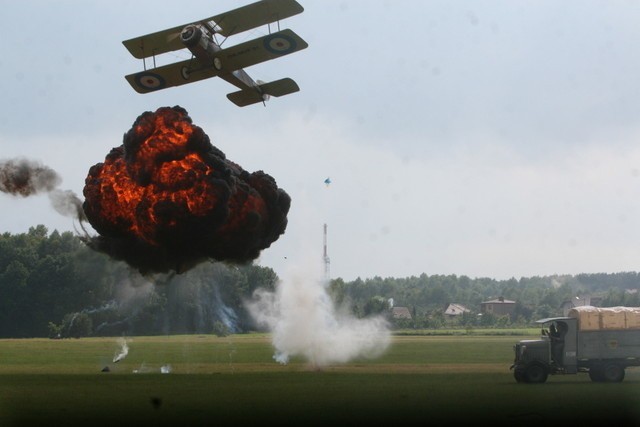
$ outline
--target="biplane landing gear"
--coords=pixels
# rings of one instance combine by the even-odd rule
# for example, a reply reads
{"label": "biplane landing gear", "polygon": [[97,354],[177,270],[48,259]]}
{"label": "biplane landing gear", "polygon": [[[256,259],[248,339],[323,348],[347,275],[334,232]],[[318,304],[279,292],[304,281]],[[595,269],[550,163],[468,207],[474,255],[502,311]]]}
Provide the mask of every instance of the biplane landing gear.
{"label": "biplane landing gear", "polygon": [[185,66],[186,67],[182,67],[181,72],[182,77],[186,80],[189,80],[190,76],[190,70],[189,68]]}
{"label": "biplane landing gear", "polygon": [[213,65],[216,70],[220,71],[222,68],[222,62],[219,57],[215,57],[213,60]]}

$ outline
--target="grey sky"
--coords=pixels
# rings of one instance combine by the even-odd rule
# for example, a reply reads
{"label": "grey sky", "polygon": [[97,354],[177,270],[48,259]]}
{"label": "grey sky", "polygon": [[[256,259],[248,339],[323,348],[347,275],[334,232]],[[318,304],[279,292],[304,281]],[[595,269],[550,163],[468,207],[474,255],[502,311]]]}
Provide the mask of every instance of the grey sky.
{"label": "grey sky", "polygon": [[[249,171],[265,170],[293,197],[287,232],[262,254],[258,262],[280,273],[311,258],[321,262],[323,222],[328,224],[332,277],[410,276],[422,274],[453,274],[502,278],[554,274],[637,270],[640,257],[640,145],[640,50],[640,3],[632,1],[375,1],[299,0],[306,12],[281,22],[310,43],[307,50],[247,69],[252,77],[267,81],[290,76],[302,87],[299,93],[240,109],[224,97],[235,88],[217,78],[145,95],[135,93],[122,76],[140,70],[143,63],[131,57],[120,41],[219,13],[249,3],[228,0],[189,2],[188,8],[172,1],[18,1],[1,6],[0,23],[6,34],[0,42],[0,98],[0,158],[26,157],[46,163],[64,178],[61,187],[81,195],[87,170],[118,144],[140,112],[180,104],[228,157]],[[42,222],[51,230],[73,230],[73,223],[52,209],[46,196],[20,200],[0,193],[0,230],[18,233]],[[228,40],[235,43],[267,33],[263,27]],[[170,55],[163,63],[180,58]]]}

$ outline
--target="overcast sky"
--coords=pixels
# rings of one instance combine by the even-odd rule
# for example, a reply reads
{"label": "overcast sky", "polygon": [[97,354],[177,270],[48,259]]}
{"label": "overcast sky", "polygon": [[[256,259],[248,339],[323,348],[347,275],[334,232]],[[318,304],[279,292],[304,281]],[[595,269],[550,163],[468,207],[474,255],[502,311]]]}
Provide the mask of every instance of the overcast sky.
{"label": "overcast sky", "polygon": [[[314,259],[322,263],[323,224],[328,224],[328,245],[332,278],[404,277],[423,274],[450,274],[499,278],[640,270],[640,6],[637,1],[549,0],[516,1],[300,0],[305,12],[281,22],[281,28],[290,28],[310,44],[306,50],[246,69],[253,78],[268,81],[290,76],[301,86],[301,92],[240,109],[225,98],[234,88],[220,78],[144,95],[134,92],[123,76],[142,69],[142,62],[130,56],[122,40],[201,19],[250,3],[229,0],[177,2],[155,1],[26,1],[2,4],[0,23],[4,36],[0,40],[0,159],[26,157],[53,167],[64,179],[60,187],[81,196],[87,171],[117,145],[140,113],[180,104],[226,156],[250,172],[264,170],[293,198],[287,231],[256,261],[279,272]],[[18,234],[39,223],[58,231],[74,230],[74,222],[53,210],[46,195],[26,199],[0,194],[0,230]],[[266,26],[228,39],[229,45],[267,34]],[[180,52],[162,59],[165,63],[189,57]]]}

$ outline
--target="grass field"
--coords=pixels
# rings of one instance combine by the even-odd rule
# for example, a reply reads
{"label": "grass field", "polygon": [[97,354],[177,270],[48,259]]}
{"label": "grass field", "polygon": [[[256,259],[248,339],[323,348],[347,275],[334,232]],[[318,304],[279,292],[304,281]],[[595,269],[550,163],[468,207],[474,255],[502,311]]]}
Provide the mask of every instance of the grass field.
{"label": "grass field", "polygon": [[[119,347],[116,338],[92,338],[76,340],[0,340],[0,426],[53,425],[163,426],[170,425],[190,426],[231,424],[240,425],[349,425],[414,423],[440,425],[471,425],[477,422],[488,422],[494,425],[565,425],[570,424],[640,425],[640,369],[629,369],[623,384],[591,383],[587,375],[553,376],[544,384],[517,384],[510,371],[513,344],[523,336],[394,336],[389,351],[374,360],[364,358],[345,364],[318,368],[296,358],[285,366],[275,362],[269,336],[251,334],[225,337],[203,336],[133,337],[129,341],[129,354],[118,364],[111,362]],[[171,373],[161,374],[162,366]]]}

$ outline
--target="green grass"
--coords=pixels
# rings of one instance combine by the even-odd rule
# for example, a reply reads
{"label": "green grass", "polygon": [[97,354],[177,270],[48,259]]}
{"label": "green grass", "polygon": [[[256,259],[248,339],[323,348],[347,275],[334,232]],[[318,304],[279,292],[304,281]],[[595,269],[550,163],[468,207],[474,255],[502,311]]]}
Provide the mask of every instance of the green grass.
{"label": "green grass", "polygon": [[540,333],[540,328],[477,328],[454,327],[454,328],[422,329],[403,329],[394,331],[394,335],[409,335],[414,336],[418,335],[435,336],[445,336],[449,335],[458,336],[516,336],[529,335],[536,336]]}
{"label": "green grass", "polygon": [[[628,369],[625,381],[619,384],[591,383],[586,375],[552,376],[545,385],[516,384],[509,370],[514,342],[523,337],[479,336],[454,337],[395,336],[389,351],[375,359],[359,359],[347,364],[316,368],[297,358],[284,366],[275,362],[268,335],[236,335],[222,338],[208,336],[132,337],[128,357],[118,364],[111,363],[118,346],[115,338],[68,340],[0,340],[0,426],[46,425],[175,426],[216,425],[263,425],[271,423],[290,425],[346,425],[418,423],[438,425],[489,421],[496,425],[551,425],[559,416],[564,425],[603,423],[640,423],[640,370]],[[169,364],[173,367],[170,374],[160,374],[160,367]],[[107,373],[100,372],[106,365],[112,370]]]}

